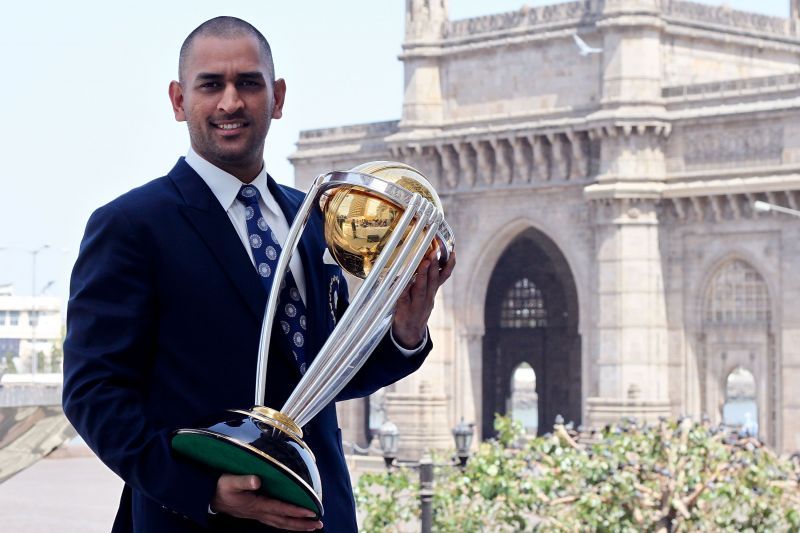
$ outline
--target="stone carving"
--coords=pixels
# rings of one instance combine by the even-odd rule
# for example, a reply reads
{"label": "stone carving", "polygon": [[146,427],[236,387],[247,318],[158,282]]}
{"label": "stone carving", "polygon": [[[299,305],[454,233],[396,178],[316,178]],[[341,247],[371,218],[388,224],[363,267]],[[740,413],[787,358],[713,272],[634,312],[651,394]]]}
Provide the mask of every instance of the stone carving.
{"label": "stone carving", "polygon": [[444,144],[436,144],[436,150],[439,155],[444,182],[450,188],[456,188],[458,181],[458,157],[457,155],[451,146]]}
{"label": "stone carving", "polygon": [[[590,178],[593,159],[600,155],[591,151],[592,142],[587,131],[569,131],[562,132],[549,132],[542,134],[521,134],[472,139],[456,142],[439,141],[430,146],[417,148],[432,158],[432,165],[440,169],[437,173],[443,186],[451,190],[466,190],[476,187],[482,188],[551,181],[557,182]],[[394,147],[407,157],[410,153],[408,147]]]}
{"label": "stone carving", "polygon": [[[516,11],[446,22],[443,28],[443,38],[457,38],[505,31],[580,20],[584,22],[598,17],[603,5],[602,0],[581,0],[565,3],[535,7],[525,7]],[[715,6],[676,0],[663,0],[662,9],[667,19],[725,26],[779,35],[792,35],[792,29],[788,19],[763,15],[735,10],[725,6]]]}
{"label": "stone carving", "polygon": [[783,126],[763,127],[745,127],[725,126],[724,129],[711,128],[694,129],[686,131],[683,141],[684,149],[684,161],[687,168],[707,167],[711,165],[722,166],[749,164],[780,163],[783,150]]}
{"label": "stone carving", "polygon": [[674,197],[669,200],[669,205],[673,208],[664,210],[665,216],[681,222],[710,221],[720,222],[726,220],[755,219],[766,215],[754,210],[753,203],[757,200],[765,200],[778,205],[797,206],[798,191],[786,190],[763,193],[736,193],[714,194],[696,196]]}
{"label": "stone carving", "polygon": [[563,22],[584,19],[594,13],[597,2],[592,0],[583,0],[559,4],[542,6],[533,8],[525,7],[517,11],[503,13],[447,22],[444,28],[444,34],[445,38],[461,37],[543,25],[555,22]]}
{"label": "stone carving", "polygon": [[446,0],[406,0],[406,41],[412,41],[418,39],[437,39],[441,38],[442,33],[447,16],[447,11]]}
{"label": "stone carving", "polygon": [[548,179],[550,174],[549,169],[549,150],[550,146],[544,138],[539,136],[537,136],[532,138],[531,142],[533,149],[534,173],[533,181],[543,181]]}
{"label": "stone carving", "polygon": [[706,5],[692,2],[673,0],[665,0],[663,9],[668,18],[686,19],[707,24],[714,24],[781,35],[791,35],[791,29],[788,18],[772,17],[758,14],[735,10],[723,5],[719,6]]}
{"label": "stone carving", "polygon": [[494,159],[493,154],[490,150],[491,147],[488,142],[480,141],[474,141],[472,145],[477,155],[477,172],[487,186],[493,184],[493,168]]}
{"label": "stone carving", "polygon": [[459,158],[459,166],[466,185],[472,187],[475,183],[475,165],[476,155],[470,143],[462,143],[456,151],[457,151]]}
{"label": "stone carving", "polygon": [[800,82],[800,73],[778,75],[720,81],[669,87],[662,88],[662,97],[667,98],[689,98],[724,93],[730,93],[738,95],[743,92],[757,90],[761,91],[789,86],[796,87]]}
{"label": "stone carving", "polygon": [[509,141],[511,145],[511,149],[513,157],[513,174],[512,181],[519,183],[527,183],[530,178],[530,173],[532,165],[532,149],[526,137],[512,137]]}

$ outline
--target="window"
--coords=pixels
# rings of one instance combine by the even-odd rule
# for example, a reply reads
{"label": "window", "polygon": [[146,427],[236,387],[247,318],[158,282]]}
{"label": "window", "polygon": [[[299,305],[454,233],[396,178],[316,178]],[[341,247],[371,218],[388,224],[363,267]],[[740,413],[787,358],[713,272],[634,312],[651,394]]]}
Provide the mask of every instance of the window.
{"label": "window", "polygon": [[744,261],[738,259],[730,261],[721,267],[711,281],[706,298],[705,321],[710,324],[740,324],[767,323],[770,319],[769,297],[766,285],[761,275],[754,268]]}
{"label": "window", "polygon": [[4,311],[0,311],[0,326],[5,325],[7,322],[8,311],[2,310]]}
{"label": "window", "polygon": [[37,311],[30,311],[29,314],[29,322],[31,326],[35,327],[38,326],[40,313]]}
{"label": "window", "polygon": [[517,281],[507,294],[502,304],[500,325],[504,328],[534,328],[547,326],[547,313],[541,292],[530,279],[524,278]]}
{"label": "window", "polygon": [[18,325],[19,323],[19,315],[20,315],[19,311],[9,311],[8,314],[9,319],[8,324],[14,326]]}

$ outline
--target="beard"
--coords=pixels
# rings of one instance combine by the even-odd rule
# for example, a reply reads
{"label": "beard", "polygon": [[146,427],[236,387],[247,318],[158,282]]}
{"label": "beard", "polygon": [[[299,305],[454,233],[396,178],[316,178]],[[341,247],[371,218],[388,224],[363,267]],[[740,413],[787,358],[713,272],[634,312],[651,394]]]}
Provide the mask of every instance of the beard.
{"label": "beard", "polygon": [[[216,127],[207,122],[200,125],[187,122],[191,143],[197,153],[211,163],[220,162],[227,166],[244,167],[262,161],[266,135],[269,125],[269,121],[260,128],[258,124],[251,120],[242,119],[248,124],[239,136],[229,139],[221,138],[216,135]],[[257,131],[263,128],[263,132]]]}

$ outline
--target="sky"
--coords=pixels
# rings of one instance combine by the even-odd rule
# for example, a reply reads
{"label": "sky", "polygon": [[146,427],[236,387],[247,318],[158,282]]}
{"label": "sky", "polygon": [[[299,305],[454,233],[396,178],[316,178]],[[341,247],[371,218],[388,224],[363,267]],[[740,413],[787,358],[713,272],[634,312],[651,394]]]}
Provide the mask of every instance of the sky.
{"label": "sky", "polygon": [[[400,118],[403,87],[402,64],[397,60],[403,36],[405,0],[312,0],[289,2],[266,0],[182,0],[134,2],[31,0],[5,6],[0,24],[0,62],[6,77],[0,88],[6,126],[0,130],[0,285],[12,283],[18,296],[41,292],[64,299],[68,296],[68,278],[90,212],[132,188],[165,174],[189,147],[185,124],[175,122],[167,95],[168,82],[177,76],[177,54],[184,37],[203,21],[222,14],[241,17],[258,27],[271,43],[277,75],[287,81],[287,99],[282,120],[273,121],[267,141],[265,161],[268,171],[280,182],[293,184],[294,172],[286,158],[292,153],[300,130]],[[525,6],[554,2],[507,0],[448,0],[451,20],[515,10]],[[732,7],[777,16],[788,16],[789,0],[739,0],[726,3]],[[36,288],[32,288],[32,250],[49,245],[36,255]]]}

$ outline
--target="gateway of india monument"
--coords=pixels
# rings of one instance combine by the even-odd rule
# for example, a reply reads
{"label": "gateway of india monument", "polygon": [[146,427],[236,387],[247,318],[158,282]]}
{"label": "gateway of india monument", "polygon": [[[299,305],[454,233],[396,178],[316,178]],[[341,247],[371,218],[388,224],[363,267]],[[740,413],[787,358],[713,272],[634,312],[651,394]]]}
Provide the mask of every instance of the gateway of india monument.
{"label": "gateway of india monument", "polygon": [[789,20],[678,0],[581,0],[462,20],[449,20],[446,0],[406,0],[405,38],[400,56],[405,68],[405,92],[399,120],[302,132],[293,155],[297,187],[306,188],[317,174],[382,159],[403,161],[421,170],[438,190],[457,239],[458,268],[442,290],[430,324],[435,349],[420,371],[371,398],[339,405],[345,439],[363,446],[381,421],[389,419],[400,428],[400,457],[415,458],[424,449],[453,447],[450,429],[459,421],[474,422],[477,439],[493,436],[493,414],[527,410],[530,431],[549,432],[557,415],[588,427],[599,427],[627,416],[648,421],[685,414],[731,424],[736,405],[748,405],[747,426],[778,452],[800,450],[800,218],[753,209],[757,200],[796,209],[800,200],[800,0],[793,0]]}

